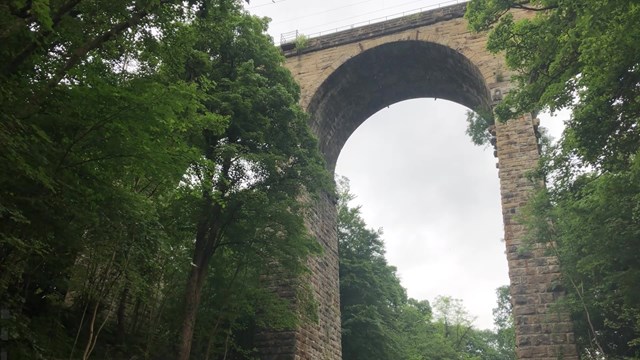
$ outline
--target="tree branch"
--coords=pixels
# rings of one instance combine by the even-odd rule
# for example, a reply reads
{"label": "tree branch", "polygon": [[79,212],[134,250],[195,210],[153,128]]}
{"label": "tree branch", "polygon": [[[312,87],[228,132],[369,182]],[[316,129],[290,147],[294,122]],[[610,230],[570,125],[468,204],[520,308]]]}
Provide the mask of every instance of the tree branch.
{"label": "tree branch", "polygon": [[[53,29],[57,28],[64,16],[70,12],[73,8],[79,4],[81,0],[71,0],[61,6],[59,10],[52,19],[52,25],[51,30],[47,30],[43,32],[34,40],[26,46],[10,61],[6,64],[2,71],[3,74],[8,75],[16,71],[21,64],[35,52],[48,36],[54,33]],[[10,33],[14,30],[11,30],[7,33]]]}
{"label": "tree branch", "polygon": [[132,26],[139,24],[140,21],[149,14],[148,10],[142,10],[134,14],[125,21],[114,25],[109,30],[85,43],[74,51],[62,67],[58,69],[54,75],[47,84],[46,89],[49,89],[55,86],[62,80],[69,70],[79,63],[90,51],[95,49]]}
{"label": "tree branch", "polygon": [[87,163],[97,161],[108,160],[120,158],[132,158],[137,156],[138,155],[124,154],[113,154],[111,155],[107,155],[95,158],[92,158],[84,160],[62,167],[64,169],[70,168],[81,165]]}

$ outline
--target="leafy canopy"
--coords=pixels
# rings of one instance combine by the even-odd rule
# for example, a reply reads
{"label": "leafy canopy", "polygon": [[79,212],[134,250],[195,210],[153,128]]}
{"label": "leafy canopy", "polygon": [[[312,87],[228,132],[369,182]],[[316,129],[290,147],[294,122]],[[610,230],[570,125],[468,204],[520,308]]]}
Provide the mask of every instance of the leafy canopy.
{"label": "leafy canopy", "polygon": [[[488,50],[504,54],[507,64],[515,73],[514,79],[516,86],[495,109],[498,120],[505,121],[525,112],[554,111],[564,108],[571,108],[573,115],[567,125],[575,143],[573,145],[580,156],[590,163],[608,167],[625,166],[636,151],[640,138],[638,119],[640,115],[640,70],[638,55],[640,51],[639,31],[637,25],[640,21],[640,4],[635,1],[617,0],[613,1],[595,0],[537,0],[531,1],[495,0],[474,0],[469,3],[466,16],[472,29],[478,31],[489,30]],[[510,9],[524,11],[513,14]]]}

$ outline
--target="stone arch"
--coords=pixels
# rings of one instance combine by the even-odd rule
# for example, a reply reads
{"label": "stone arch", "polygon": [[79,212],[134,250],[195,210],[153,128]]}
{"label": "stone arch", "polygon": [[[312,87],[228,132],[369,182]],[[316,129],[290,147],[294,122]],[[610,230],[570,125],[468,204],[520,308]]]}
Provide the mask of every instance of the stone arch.
{"label": "stone arch", "polygon": [[[471,33],[464,18],[466,2],[456,4],[310,39],[305,49],[296,49],[291,43],[280,46],[286,58],[285,64],[301,87],[301,104],[310,115],[310,125],[316,135],[330,171],[334,170],[337,158],[345,142],[355,129],[371,115],[384,107],[403,100],[421,97],[436,97],[454,101],[474,110],[487,110],[492,104],[491,93],[498,102],[501,94],[506,94],[511,86],[503,57],[486,52],[486,34]],[[563,290],[555,285],[560,278],[558,259],[548,253],[542,245],[525,245],[526,229],[519,221],[519,213],[538,184],[531,183],[528,175],[538,164],[539,152],[535,121],[529,114],[495,126],[495,141],[504,229],[505,254],[508,262],[516,330],[517,355],[519,359],[536,360],[579,359],[569,315],[553,304]],[[324,250],[323,256],[309,259],[310,274],[308,278],[318,307],[318,321],[285,331],[265,331],[258,336],[257,347],[262,360],[341,360],[338,252],[335,199],[329,194],[324,194],[314,201],[306,219],[310,232],[315,235]],[[282,287],[283,296],[295,297],[295,291],[288,287]],[[515,17],[526,16],[525,12],[513,11]]]}
{"label": "stone arch", "polygon": [[382,44],[362,52],[346,61],[331,73],[316,90],[309,103],[307,110],[311,116],[310,123],[320,142],[320,146],[330,169],[334,168],[339,153],[347,139],[360,124],[380,109],[401,101],[421,97],[441,98],[456,102],[474,110],[490,108],[489,90],[479,68],[465,56],[453,49],[436,43],[417,40],[405,40]]}

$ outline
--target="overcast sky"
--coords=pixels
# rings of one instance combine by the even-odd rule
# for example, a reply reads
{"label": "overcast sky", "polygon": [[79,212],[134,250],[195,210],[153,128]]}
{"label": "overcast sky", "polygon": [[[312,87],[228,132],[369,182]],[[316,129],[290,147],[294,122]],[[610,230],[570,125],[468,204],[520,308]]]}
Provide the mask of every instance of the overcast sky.
{"label": "overcast sky", "polygon": [[[399,276],[410,297],[432,301],[439,294],[461,299],[471,315],[477,318],[473,324],[479,328],[493,328],[492,309],[496,305],[495,288],[508,284],[507,264],[504,249],[498,174],[492,149],[474,146],[465,133],[467,108],[454,102],[422,98],[398,103],[382,110],[365,121],[348,140],[338,159],[336,172],[350,179],[352,192],[357,196],[352,205],[361,205],[364,219],[371,228],[383,228],[389,263],[397,267]],[[252,0],[247,10],[257,15],[270,17],[272,21],[269,32],[278,44],[281,34],[297,30],[306,35],[387,17],[394,17],[402,13],[453,4],[457,1],[419,0],[330,0],[320,1],[298,0]],[[543,123],[552,129],[552,134],[558,136],[562,122],[542,117]]]}

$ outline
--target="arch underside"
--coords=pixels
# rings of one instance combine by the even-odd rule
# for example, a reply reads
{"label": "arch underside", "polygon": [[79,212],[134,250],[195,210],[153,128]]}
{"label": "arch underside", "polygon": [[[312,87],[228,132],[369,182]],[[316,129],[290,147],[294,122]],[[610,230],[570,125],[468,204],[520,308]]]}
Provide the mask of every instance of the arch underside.
{"label": "arch underside", "polygon": [[488,109],[490,105],[490,95],[484,79],[478,68],[468,59],[457,51],[442,45],[421,41],[400,41],[381,45],[363,52],[348,60],[332,73],[319,87],[310,102],[307,111],[311,114],[310,125],[318,137],[320,148],[324,155],[329,169],[333,170],[341,149],[349,137],[361,123],[378,111],[385,107],[404,100],[423,97],[440,98],[456,102],[474,110]]}

